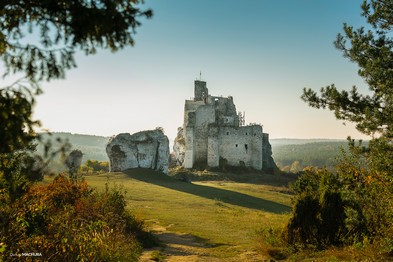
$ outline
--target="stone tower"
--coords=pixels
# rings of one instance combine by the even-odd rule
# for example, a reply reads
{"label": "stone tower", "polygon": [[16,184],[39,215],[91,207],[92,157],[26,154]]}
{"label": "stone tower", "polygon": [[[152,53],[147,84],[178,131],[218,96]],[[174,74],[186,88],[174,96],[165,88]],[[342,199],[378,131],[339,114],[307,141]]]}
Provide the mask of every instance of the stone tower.
{"label": "stone tower", "polygon": [[207,101],[208,93],[208,89],[205,81],[195,80],[194,85],[195,85],[194,92],[194,100],[197,101],[202,101],[206,102]]}
{"label": "stone tower", "polygon": [[180,163],[186,168],[192,168],[197,164],[212,167],[218,167],[221,159],[225,159],[228,164],[234,166],[247,166],[259,170],[268,168],[267,163],[274,163],[271,156],[271,148],[268,139],[268,135],[264,133],[261,125],[255,124],[244,126],[239,125],[239,117],[232,97],[221,97],[209,95],[207,86],[205,81],[197,80],[194,83],[194,99],[185,101],[184,114],[184,121],[183,128],[179,130],[178,136],[175,140],[174,150]]}

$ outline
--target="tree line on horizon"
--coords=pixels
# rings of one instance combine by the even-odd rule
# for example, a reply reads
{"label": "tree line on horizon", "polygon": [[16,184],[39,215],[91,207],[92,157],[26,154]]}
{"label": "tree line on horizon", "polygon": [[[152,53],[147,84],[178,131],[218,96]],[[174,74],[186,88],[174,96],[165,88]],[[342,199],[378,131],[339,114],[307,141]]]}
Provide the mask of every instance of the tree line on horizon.
{"label": "tree line on horizon", "polygon": [[[339,162],[342,151],[348,152],[348,141],[341,141],[339,142],[317,142],[301,144],[294,144],[277,146],[273,148],[273,157],[279,169],[284,172],[291,173],[298,173],[307,167],[326,168],[329,170],[333,170]],[[366,141],[364,145],[368,144]]]}

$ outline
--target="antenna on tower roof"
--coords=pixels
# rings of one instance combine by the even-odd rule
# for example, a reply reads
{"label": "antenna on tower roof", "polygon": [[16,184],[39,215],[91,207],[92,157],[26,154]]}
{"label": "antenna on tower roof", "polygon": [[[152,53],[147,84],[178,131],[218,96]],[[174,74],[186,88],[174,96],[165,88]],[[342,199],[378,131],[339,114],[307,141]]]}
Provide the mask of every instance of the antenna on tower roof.
{"label": "antenna on tower roof", "polygon": [[200,81],[201,79],[201,70],[200,72]]}

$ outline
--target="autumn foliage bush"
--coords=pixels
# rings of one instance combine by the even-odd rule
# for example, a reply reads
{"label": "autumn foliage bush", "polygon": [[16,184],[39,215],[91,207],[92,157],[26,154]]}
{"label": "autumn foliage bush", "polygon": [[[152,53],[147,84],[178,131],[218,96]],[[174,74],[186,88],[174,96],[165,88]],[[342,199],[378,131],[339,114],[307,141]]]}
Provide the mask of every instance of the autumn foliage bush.
{"label": "autumn foliage bush", "polygon": [[373,139],[367,149],[350,141],[348,154],[343,151],[338,165],[334,173],[329,172],[323,169],[308,169],[296,182],[293,187],[295,193],[292,213],[284,235],[288,243],[299,248],[325,248],[331,246],[351,246],[373,250],[376,260],[391,260],[393,256],[393,182],[392,176],[393,158],[393,145],[381,139]]}
{"label": "autumn foliage bush", "polygon": [[3,252],[3,258],[11,259],[16,258],[12,254],[31,253],[40,253],[45,260],[54,261],[137,261],[142,249],[140,242],[153,241],[149,234],[143,231],[143,224],[132,216],[127,209],[123,191],[117,187],[111,188],[107,185],[105,191],[100,193],[89,187],[85,181],[75,181],[61,175],[48,185],[37,185],[32,187],[23,197],[16,201],[11,208],[1,207],[1,225],[0,240],[6,248]]}

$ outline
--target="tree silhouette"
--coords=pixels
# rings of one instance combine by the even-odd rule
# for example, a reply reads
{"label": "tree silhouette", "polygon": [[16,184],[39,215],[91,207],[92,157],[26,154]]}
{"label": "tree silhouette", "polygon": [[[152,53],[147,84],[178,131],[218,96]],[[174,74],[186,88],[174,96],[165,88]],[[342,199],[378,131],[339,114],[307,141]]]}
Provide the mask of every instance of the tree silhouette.
{"label": "tree silhouette", "polygon": [[[16,179],[21,176],[21,169],[24,165],[25,158],[16,157],[22,152],[33,151],[34,147],[31,142],[39,137],[33,129],[41,124],[32,119],[32,111],[35,101],[35,96],[42,92],[39,85],[40,81],[64,78],[67,70],[77,66],[73,58],[77,50],[82,50],[87,55],[95,54],[98,48],[110,50],[114,52],[134,44],[133,37],[141,23],[141,18],[152,18],[152,9],[142,10],[143,0],[63,0],[56,1],[47,0],[6,0],[0,2],[0,57],[3,62],[5,69],[3,76],[22,74],[23,78],[8,86],[0,88],[0,199],[3,194],[8,194],[21,185],[26,190],[26,181],[23,177]],[[47,147],[44,152],[49,152]]]}

